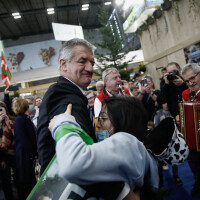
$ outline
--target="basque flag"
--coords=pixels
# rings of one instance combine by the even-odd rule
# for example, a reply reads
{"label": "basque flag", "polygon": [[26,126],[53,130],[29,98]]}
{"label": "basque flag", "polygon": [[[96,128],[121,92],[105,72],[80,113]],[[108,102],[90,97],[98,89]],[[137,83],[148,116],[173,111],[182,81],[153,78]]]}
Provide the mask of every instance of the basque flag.
{"label": "basque flag", "polygon": [[1,61],[2,75],[2,80],[7,87],[11,85],[11,80],[12,76],[8,66],[4,57],[3,52],[1,52]]}

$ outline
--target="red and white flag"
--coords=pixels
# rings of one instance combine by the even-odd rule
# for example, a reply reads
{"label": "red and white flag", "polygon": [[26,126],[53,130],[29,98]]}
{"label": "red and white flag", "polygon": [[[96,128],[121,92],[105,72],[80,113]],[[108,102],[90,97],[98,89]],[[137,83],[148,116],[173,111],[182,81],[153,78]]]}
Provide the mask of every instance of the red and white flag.
{"label": "red and white flag", "polygon": [[12,76],[8,66],[4,57],[3,52],[1,52],[1,61],[2,75],[2,80],[7,87],[11,85],[11,80]]}

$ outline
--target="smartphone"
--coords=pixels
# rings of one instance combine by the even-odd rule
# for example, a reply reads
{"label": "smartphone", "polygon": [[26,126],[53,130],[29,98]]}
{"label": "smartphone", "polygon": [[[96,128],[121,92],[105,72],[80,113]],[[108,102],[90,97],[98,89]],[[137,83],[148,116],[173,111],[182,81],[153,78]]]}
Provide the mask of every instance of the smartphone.
{"label": "smartphone", "polygon": [[10,91],[15,91],[19,89],[18,86],[11,86],[7,89]]}
{"label": "smartphone", "polygon": [[147,79],[145,78],[143,80],[142,78],[142,83],[143,87],[145,85],[147,85]]}

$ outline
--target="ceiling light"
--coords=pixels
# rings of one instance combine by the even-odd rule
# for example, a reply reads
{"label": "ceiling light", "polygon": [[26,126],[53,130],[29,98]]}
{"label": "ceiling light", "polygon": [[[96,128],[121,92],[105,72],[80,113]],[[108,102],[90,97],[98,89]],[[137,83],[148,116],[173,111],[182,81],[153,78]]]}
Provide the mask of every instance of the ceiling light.
{"label": "ceiling light", "polygon": [[54,14],[56,12],[52,11],[49,11],[48,14]]}
{"label": "ceiling light", "polygon": [[104,5],[109,5],[113,2],[105,2]]}
{"label": "ceiling light", "polygon": [[15,16],[14,15],[14,19],[17,19],[22,17],[19,15]]}
{"label": "ceiling light", "polygon": [[88,10],[88,7],[82,7],[82,10]]}
{"label": "ceiling light", "polygon": [[17,13],[12,13],[12,16],[19,16],[20,15],[19,12],[15,12]]}
{"label": "ceiling light", "polygon": [[49,8],[48,7],[47,12],[54,11],[54,8]]}
{"label": "ceiling light", "polygon": [[82,7],[83,8],[89,7],[89,4],[83,4]]}
{"label": "ceiling light", "polygon": [[118,6],[122,5],[124,2],[124,0],[115,0],[115,4]]}

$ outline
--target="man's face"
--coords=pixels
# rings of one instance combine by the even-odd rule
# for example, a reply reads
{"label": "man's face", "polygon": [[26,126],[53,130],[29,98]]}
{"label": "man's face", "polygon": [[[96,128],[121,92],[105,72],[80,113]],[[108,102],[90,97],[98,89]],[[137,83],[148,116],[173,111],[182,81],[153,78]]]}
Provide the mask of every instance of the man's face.
{"label": "man's face", "polygon": [[117,94],[119,91],[119,84],[120,86],[122,82],[121,81],[121,77],[118,71],[113,71],[115,70],[108,72],[107,77],[106,75],[105,81],[106,89],[112,94]]}
{"label": "man's face", "polygon": [[35,106],[33,101],[30,99],[26,99],[26,101],[27,101],[29,105],[34,105]]}
{"label": "man's face", "polygon": [[86,97],[87,97],[89,106],[94,106],[95,96],[93,93],[89,93]]}
{"label": "man's face", "polygon": [[142,76],[140,76],[136,78],[137,82],[141,83],[142,81]]}
{"label": "man's face", "polygon": [[167,69],[167,73],[169,73],[173,71],[174,70],[178,71],[180,74],[181,71],[182,70],[175,65],[173,64],[168,66],[167,65],[166,71]]}
{"label": "man's face", "polygon": [[135,85],[132,81],[129,81],[128,84],[129,84],[129,88],[132,87],[136,86]]}
{"label": "man's face", "polygon": [[36,101],[36,106],[39,107],[42,101],[40,98],[37,98]]}
{"label": "man's face", "polygon": [[102,91],[104,86],[102,84],[98,84],[96,87],[98,93],[100,94]]}
{"label": "man's face", "polygon": [[185,71],[187,72],[183,75],[182,76],[184,80],[188,86],[190,90],[191,91],[198,92],[200,89],[200,74],[195,74],[192,69],[187,70],[189,71]]}
{"label": "man's face", "polygon": [[164,76],[167,72],[167,70],[162,70],[162,75]]}
{"label": "man's face", "polygon": [[[70,63],[62,59],[60,61],[61,70],[61,74],[72,81],[80,87],[85,90],[86,88],[90,83],[92,78],[93,72],[93,67],[95,63],[94,60],[94,56],[92,52],[83,46],[75,46],[73,50],[73,55],[74,55]],[[62,72],[63,70],[63,74]]]}

